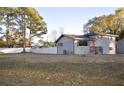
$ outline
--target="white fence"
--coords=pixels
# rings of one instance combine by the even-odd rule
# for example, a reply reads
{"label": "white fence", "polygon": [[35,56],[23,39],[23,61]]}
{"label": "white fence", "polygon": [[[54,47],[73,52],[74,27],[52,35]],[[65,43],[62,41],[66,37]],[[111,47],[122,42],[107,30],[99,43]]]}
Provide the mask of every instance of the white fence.
{"label": "white fence", "polygon": [[75,47],[75,54],[89,54],[90,52],[90,48],[87,46],[77,46],[79,47]]}
{"label": "white fence", "polygon": [[[38,48],[32,49],[34,48],[30,49],[32,48],[26,48],[26,52],[38,53],[43,54],[57,54],[57,47],[46,47],[42,48]],[[23,50],[23,48],[0,48],[0,53],[21,53]],[[79,47],[75,47],[75,54],[88,54],[90,50],[89,47],[85,46],[77,46]]]}
{"label": "white fence", "polygon": [[[57,54],[57,47],[47,47],[43,48],[38,48],[32,49],[34,48],[30,49],[32,48],[26,48],[26,52],[38,53],[45,54]],[[23,48],[0,48],[0,53],[21,53],[23,50]]]}
{"label": "white fence", "polygon": [[49,54],[57,54],[57,47],[45,47],[43,48],[39,48],[31,49],[31,52],[34,53]]}
{"label": "white fence", "polygon": [[[0,53],[21,53],[23,50],[23,48],[0,48]],[[26,48],[26,52],[30,52],[31,50],[31,48]]]}

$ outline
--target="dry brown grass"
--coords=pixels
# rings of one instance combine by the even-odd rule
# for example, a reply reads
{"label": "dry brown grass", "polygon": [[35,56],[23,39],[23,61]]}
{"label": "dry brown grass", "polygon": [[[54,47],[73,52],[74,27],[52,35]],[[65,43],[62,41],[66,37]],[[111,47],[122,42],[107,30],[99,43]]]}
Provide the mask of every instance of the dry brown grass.
{"label": "dry brown grass", "polygon": [[88,55],[84,56],[78,55],[47,55],[33,54],[27,53],[29,54],[24,54],[0,55],[0,85],[124,85],[124,55]]}

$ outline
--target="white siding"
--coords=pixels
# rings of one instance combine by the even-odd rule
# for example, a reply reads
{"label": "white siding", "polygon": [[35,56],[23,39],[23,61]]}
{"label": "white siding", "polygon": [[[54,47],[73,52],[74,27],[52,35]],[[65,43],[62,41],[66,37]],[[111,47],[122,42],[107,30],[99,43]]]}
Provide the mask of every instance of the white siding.
{"label": "white siding", "polygon": [[99,47],[102,47],[103,49],[103,54],[108,54],[109,52],[109,43],[108,39],[107,39],[101,38],[103,39],[96,39],[95,43],[97,43],[95,45]]}
{"label": "white siding", "polygon": [[90,50],[89,46],[75,46],[75,54],[89,54],[90,52]]}
{"label": "white siding", "polygon": [[[115,40],[114,39],[102,38],[100,39],[96,39],[96,46],[99,46],[103,48],[103,54],[115,54],[116,52]],[[113,50],[110,50],[110,46],[112,49]]]}
{"label": "white siding", "polygon": [[[92,46],[92,42],[89,41],[88,44],[88,46],[77,46],[77,42],[79,41],[75,40],[74,40],[70,38],[66,37],[62,37],[57,43],[58,44],[59,43],[63,43],[63,46],[58,46],[57,44],[57,50],[58,54],[63,54],[63,51],[66,50],[68,54],[73,54],[71,53],[78,54],[86,54],[90,53],[90,46]],[[102,36],[97,37],[99,36],[93,36],[91,37],[95,40],[94,43],[95,41],[95,46],[98,47],[102,47],[103,51],[103,54],[116,54],[116,44],[115,37],[105,36],[100,37]]]}
{"label": "white siding", "polygon": [[[74,40],[70,38],[66,37],[62,37],[57,43],[57,49],[58,54],[64,54],[64,52],[65,50],[67,54],[73,54],[74,52]],[[61,43],[63,43],[63,46],[59,46],[58,44]]]}
{"label": "white siding", "polygon": [[109,46],[110,47],[114,48],[112,49],[114,50],[110,50],[109,53],[110,54],[116,54],[116,41],[115,40],[111,40]]}
{"label": "white siding", "polygon": [[45,48],[41,48],[31,49],[32,54],[33,53],[37,53],[46,54],[57,54],[57,47],[43,47]]}
{"label": "white siding", "polygon": [[102,47],[103,49],[103,54],[115,54],[116,52],[116,44],[115,37],[105,36],[93,36],[94,40],[94,41],[94,46],[92,42],[93,42],[93,41],[89,41],[88,43],[90,47],[91,46]]}

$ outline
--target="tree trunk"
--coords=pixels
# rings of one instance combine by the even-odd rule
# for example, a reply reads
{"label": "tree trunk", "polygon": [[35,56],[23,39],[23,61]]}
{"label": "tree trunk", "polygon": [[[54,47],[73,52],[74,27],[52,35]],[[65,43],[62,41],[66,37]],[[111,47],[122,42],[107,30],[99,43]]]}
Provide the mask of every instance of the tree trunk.
{"label": "tree trunk", "polygon": [[26,52],[25,47],[27,46],[25,46],[26,34],[26,27],[25,18],[25,14],[24,16],[24,21],[22,18],[23,22],[22,20],[23,24],[23,53],[25,53]]}
{"label": "tree trunk", "polygon": [[8,36],[8,32],[9,32],[7,28],[6,35],[6,44],[8,48],[9,46],[9,41],[8,38],[9,40]]}
{"label": "tree trunk", "polygon": [[7,16],[7,25],[6,38],[6,44],[8,48],[9,46],[9,39],[8,41],[9,37],[8,39],[9,29],[9,18]]}
{"label": "tree trunk", "polygon": [[25,50],[26,45],[25,47],[25,33],[26,31],[24,29],[23,38],[24,38],[23,45],[23,53],[27,52]]}
{"label": "tree trunk", "polygon": [[32,28],[31,18],[30,21],[30,32],[29,41],[29,45],[31,48],[31,40],[32,42],[31,38],[32,39],[31,35],[32,33],[31,34],[32,30],[31,32]]}

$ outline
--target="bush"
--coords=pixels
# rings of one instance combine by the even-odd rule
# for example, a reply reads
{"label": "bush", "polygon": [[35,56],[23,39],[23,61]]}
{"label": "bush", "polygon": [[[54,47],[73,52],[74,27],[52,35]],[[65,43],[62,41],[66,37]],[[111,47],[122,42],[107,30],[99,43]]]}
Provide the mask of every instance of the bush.
{"label": "bush", "polygon": [[5,41],[1,41],[0,39],[0,47],[6,47],[6,42]]}

